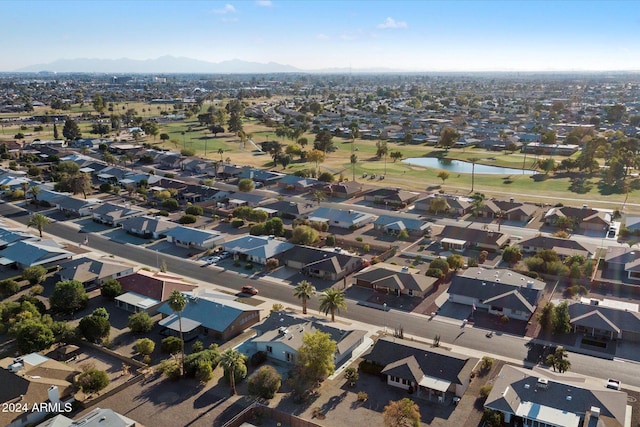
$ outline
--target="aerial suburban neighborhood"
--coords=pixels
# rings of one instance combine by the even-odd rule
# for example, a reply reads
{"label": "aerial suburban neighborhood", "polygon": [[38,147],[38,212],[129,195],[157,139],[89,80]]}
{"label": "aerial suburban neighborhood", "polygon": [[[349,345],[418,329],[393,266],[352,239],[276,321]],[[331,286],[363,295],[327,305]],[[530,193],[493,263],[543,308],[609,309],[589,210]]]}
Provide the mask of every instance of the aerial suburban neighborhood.
{"label": "aerial suburban neighborhood", "polygon": [[128,426],[432,426],[640,427],[640,77],[633,73],[280,73],[66,73],[44,72],[0,73],[0,383],[0,425],[15,427]]}

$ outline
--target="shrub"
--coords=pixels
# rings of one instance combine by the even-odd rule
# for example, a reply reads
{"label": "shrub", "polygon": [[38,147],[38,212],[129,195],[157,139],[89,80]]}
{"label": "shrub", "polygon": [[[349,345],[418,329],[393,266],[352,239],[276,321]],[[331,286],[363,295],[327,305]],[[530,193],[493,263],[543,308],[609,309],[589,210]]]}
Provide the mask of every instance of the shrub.
{"label": "shrub", "polygon": [[177,381],[181,377],[180,367],[178,362],[174,360],[163,360],[159,367],[159,371],[169,379],[173,381]]}
{"label": "shrub", "polygon": [[357,400],[360,402],[364,402],[368,399],[368,395],[367,393],[363,391],[359,391],[357,394]]}
{"label": "shrub", "polygon": [[278,259],[274,258],[269,258],[266,263],[266,265],[265,265],[268,271],[272,271],[278,268],[279,267],[279,263]]}
{"label": "shrub", "polygon": [[237,228],[239,228],[243,226],[244,224],[244,220],[236,218],[237,219],[233,219],[231,222],[232,227]]}
{"label": "shrub", "polygon": [[325,182],[330,183],[334,182],[334,175],[329,172],[323,172],[318,176],[317,180]]}
{"label": "shrub", "polygon": [[181,148],[180,154],[185,157],[190,157],[195,155],[196,153],[195,149],[189,148],[183,148],[182,150]]}
{"label": "shrub", "polygon": [[204,345],[202,341],[198,340],[192,344],[192,353],[197,353],[204,350]]}
{"label": "shrub", "polygon": [[95,369],[90,369],[80,374],[76,381],[76,385],[81,388],[84,393],[95,393],[107,387],[110,381],[106,372]]}
{"label": "shrub", "polygon": [[282,379],[279,373],[271,366],[263,366],[254,373],[248,380],[248,391],[251,395],[260,397],[264,399],[269,399],[273,398],[282,385]]}
{"label": "shrub", "polygon": [[407,240],[409,238],[409,234],[408,233],[406,230],[401,230],[398,235],[398,239],[403,240]]}
{"label": "shrub", "polygon": [[365,244],[363,247],[363,251],[366,253],[370,252],[370,246],[369,244]]}
{"label": "shrub", "polygon": [[201,206],[191,205],[186,208],[185,213],[191,215],[199,216],[203,215],[203,209]]}
{"label": "shrub", "polygon": [[170,336],[165,338],[161,342],[161,350],[163,353],[174,354],[179,353],[182,347],[182,342],[179,337]]}
{"label": "shrub", "polygon": [[210,363],[206,362],[207,361],[203,361],[198,364],[196,371],[196,376],[198,380],[202,383],[206,383],[213,378],[213,369]]}
{"label": "shrub", "polygon": [[336,242],[336,239],[334,235],[330,235],[326,237],[326,244],[329,246],[335,246]]}
{"label": "shrub", "polygon": [[39,266],[34,266],[25,268],[21,276],[23,280],[27,280],[31,285],[35,285],[41,283],[45,278],[47,271],[44,267],[37,265]]}
{"label": "shrub", "polygon": [[0,281],[0,297],[5,298],[12,295],[16,294],[20,289],[19,284],[15,281],[11,279],[8,279]]}
{"label": "shrub", "polygon": [[364,360],[360,362],[359,366],[359,370],[365,373],[366,373],[374,375],[380,375],[382,371],[384,368],[384,366],[376,364],[375,363]]}
{"label": "shrub", "polygon": [[479,391],[479,396],[482,398],[487,398],[490,393],[492,389],[492,384],[486,384],[482,386]]}
{"label": "shrub", "polygon": [[185,357],[185,375],[192,377],[196,376],[197,372],[201,365],[201,363],[208,363],[214,370],[218,365],[220,358],[220,353],[216,347],[196,353],[194,353]]}
{"label": "shrub", "polygon": [[99,187],[100,191],[104,193],[110,193],[112,190],[113,189],[111,184],[109,183],[102,183]]}
{"label": "shrub", "polygon": [[157,212],[157,215],[167,217],[169,216],[169,212],[165,210],[161,210]]}
{"label": "shrub", "polygon": [[141,354],[145,356],[150,355],[155,349],[155,342],[152,340],[148,338],[141,338],[136,341],[135,346],[136,351]]}
{"label": "shrub", "polygon": [[123,293],[122,285],[115,279],[109,279],[104,283],[103,283],[100,289],[101,295],[109,299],[113,299]]}
{"label": "shrub", "polygon": [[147,312],[141,312],[130,315],[128,319],[128,326],[132,333],[139,334],[148,332],[152,330],[153,326],[153,321]]}
{"label": "shrub", "polygon": [[494,359],[490,357],[486,356],[484,356],[481,361],[480,368],[483,371],[489,371],[492,367],[494,363]]}
{"label": "shrub", "polygon": [[168,198],[162,202],[162,206],[169,211],[178,209],[179,208],[179,204],[177,200],[173,198]]}
{"label": "shrub", "polygon": [[364,239],[360,236],[359,236],[354,239],[358,242],[362,242],[363,240]]}
{"label": "shrub", "polygon": [[188,215],[183,215],[178,221],[179,224],[192,224],[197,222],[197,217],[193,215],[187,214]]}

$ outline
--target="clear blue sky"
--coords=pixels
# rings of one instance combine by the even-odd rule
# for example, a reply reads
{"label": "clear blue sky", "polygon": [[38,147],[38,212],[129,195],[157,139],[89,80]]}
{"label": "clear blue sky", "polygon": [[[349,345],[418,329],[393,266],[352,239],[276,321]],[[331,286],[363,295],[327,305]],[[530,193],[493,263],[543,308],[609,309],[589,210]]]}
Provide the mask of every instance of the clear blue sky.
{"label": "clear blue sky", "polygon": [[166,55],[180,56],[215,62],[233,59],[286,64],[307,70],[334,67],[370,68],[385,67],[410,71],[563,70],[640,70],[640,1],[622,1],[333,1],[168,1],[140,0],[118,1],[57,1],[5,0],[0,3],[2,47],[0,57],[0,71],[9,71],[33,64],[45,64],[60,58],[151,59]]}

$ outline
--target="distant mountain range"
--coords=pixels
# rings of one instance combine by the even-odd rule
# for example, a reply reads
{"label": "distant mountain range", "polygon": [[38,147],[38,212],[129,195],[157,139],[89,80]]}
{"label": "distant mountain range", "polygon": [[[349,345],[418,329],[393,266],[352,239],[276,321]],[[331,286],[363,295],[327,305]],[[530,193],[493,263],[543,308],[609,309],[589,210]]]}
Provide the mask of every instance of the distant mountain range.
{"label": "distant mountain range", "polygon": [[291,66],[273,62],[263,63],[246,61],[235,59],[215,63],[183,57],[163,56],[155,59],[139,60],[126,58],[114,59],[81,58],[71,59],[60,59],[50,63],[33,65],[14,70],[14,72],[36,73],[41,72],[71,73],[75,72],[84,73],[146,73],[203,74],[268,73],[334,73],[363,72],[372,73],[391,72],[400,70],[382,69],[352,70],[348,68],[316,70],[304,70]]}

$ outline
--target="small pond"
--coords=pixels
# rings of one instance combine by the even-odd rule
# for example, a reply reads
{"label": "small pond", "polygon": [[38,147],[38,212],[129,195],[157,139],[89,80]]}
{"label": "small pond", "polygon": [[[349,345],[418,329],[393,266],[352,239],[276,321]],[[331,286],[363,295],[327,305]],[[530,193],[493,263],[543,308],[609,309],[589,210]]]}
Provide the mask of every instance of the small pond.
{"label": "small pond", "polygon": [[[402,162],[419,166],[435,168],[445,170],[449,172],[471,174],[472,172],[472,165],[471,163],[459,160],[444,159],[424,157],[418,158],[407,158]],[[475,173],[480,174],[510,175],[521,174],[532,175],[537,173],[537,171],[519,169],[477,164],[475,166]]]}

